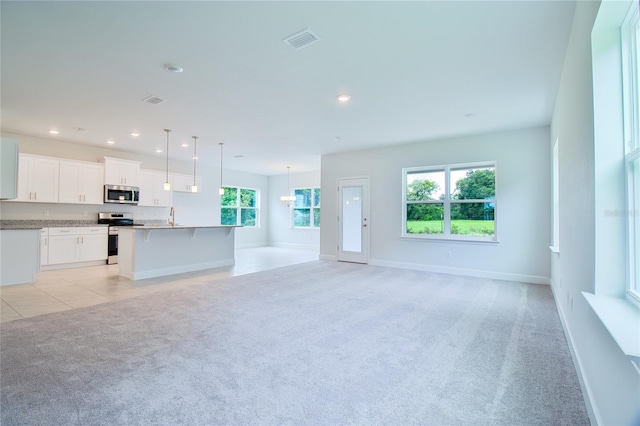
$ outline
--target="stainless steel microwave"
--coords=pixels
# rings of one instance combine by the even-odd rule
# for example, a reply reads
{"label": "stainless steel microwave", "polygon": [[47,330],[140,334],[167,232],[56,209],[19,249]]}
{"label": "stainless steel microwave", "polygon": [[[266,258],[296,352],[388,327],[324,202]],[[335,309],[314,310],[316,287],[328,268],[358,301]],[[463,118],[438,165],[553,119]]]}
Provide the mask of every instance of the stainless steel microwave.
{"label": "stainless steel microwave", "polygon": [[131,186],[109,185],[104,185],[104,203],[132,204],[138,204],[139,200],[139,187]]}

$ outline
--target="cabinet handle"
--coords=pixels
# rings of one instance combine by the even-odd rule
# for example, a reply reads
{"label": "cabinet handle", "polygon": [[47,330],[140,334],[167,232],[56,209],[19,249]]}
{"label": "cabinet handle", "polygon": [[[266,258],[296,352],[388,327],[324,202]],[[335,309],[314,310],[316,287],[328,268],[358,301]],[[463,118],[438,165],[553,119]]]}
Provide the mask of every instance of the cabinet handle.
{"label": "cabinet handle", "polygon": [[83,236],[79,237],[81,238],[81,244],[83,244]]}
{"label": "cabinet handle", "polygon": [[34,192],[34,199],[37,200],[37,192]]}
{"label": "cabinet handle", "polygon": [[79,201],[82,201],[82,195],[79,195]]}
{"label": "cabinet handle", "polygon": [[67,233],[71,231],[68,230],[60,230],[61,233]]}
{"label": "cabinet handle", "polygon": [[48,243],[46,242],[48,242],[48,238],[45,238],[44,240],[44,244],[46,247]]}
{"label": "cabinet handle", "polygon": [[83,201],[86,202],[86,195],[87,194],[83,195]]}

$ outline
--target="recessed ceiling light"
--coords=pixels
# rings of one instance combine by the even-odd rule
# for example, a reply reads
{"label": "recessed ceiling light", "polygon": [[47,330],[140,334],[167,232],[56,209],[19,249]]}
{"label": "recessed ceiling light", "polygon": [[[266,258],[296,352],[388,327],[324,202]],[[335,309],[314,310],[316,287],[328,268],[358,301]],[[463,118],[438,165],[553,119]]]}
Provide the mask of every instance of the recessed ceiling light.
{"label": "recessed ceiling light", "polygon": [[53,129],[49,130],[49,133],[52,134],[59,134],[59,131],[55,130],[56,129]]}
{"label": "recessed ceiling light", "polygon": [[155,152],[157,153],[161,153],[164,152],[160,149],[156,149]]}
{"label": "recessed ceiling light", "polygon": [[185,147],[183,148],[189,147],[189,144],[187,143],[181,143],[181,147]]}
{"label": "recessed ceiling light", "polygon": [[176,64],[171,64],[169,63],[164,65],[165,69],[170,72],[175,73],[179,73],[183,72],[183,68],[180,66]]}
{"label": "recessed ceiling light", "polygon": [[193,159],[196,160],[200,157],[197,156],[193,156]]}
{"label": "recessed ceiling light", "polygon": [[349,101],[351,98],[351,96],[346,94],[341,94],[337,96],[337,100],[340,102],[344,103]]}
{"label": "recessed ceiling light", "polygon": [[116,143],[112,140],[107,140],[106,143],[109,144],[114,144]]}
{"label": "recessed ceiling light", "polygon": [[240,154],[238,155],[234,155],[234,158],[244,158],[244,155]]}
{"label": "recessed ceiling light", "polygon": [[131,131],[130,136],[135,137],[137,137],[141,135],[137,132],[132,132]]}

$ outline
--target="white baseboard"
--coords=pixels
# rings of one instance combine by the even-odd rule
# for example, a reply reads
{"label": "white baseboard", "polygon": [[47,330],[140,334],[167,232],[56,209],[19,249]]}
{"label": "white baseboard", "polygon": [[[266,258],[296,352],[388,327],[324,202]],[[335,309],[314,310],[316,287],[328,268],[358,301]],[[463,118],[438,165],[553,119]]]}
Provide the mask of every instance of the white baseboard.
{"label": "white baseboard", "polygon": [[603,423],[595,402],[591,388],[586,378],[582,365],[581,359],[574,346],[572,334],[567,325],[565,314],[554,284],[550,278],[552,292],[554,299],[565,334],[572,359],[575,367],[585,403],[590,420],[592,425],[602,425]]}
{"label": "white baseboard", "polygon": [[326,255],[320,254],[319,256],[319,260],[337,261],[337,256],[333,255]]}
{"label": "white baseboard", "polygon": [[102,260],[90,261],[83,262],[79,262],[59,264],[55,264],[43,265],[40,267],[41,271],[57,270],[64,269],[85,267],[92,266],[97,266],[106,265],[106,259]]}
{"label": "white baseboard", "polygon": [[534,284],[550,285],[550,281],[548,277],[498,272],[446,267],[402,262],[386,261],[382,260],[370,259],[368,264],[376,266],[382,266],[395,268],[417,270],[430,272],[451,274],[458,275],[503,280],[529,283]]}
{"label": "white baseboard", "polygon": [[237,243],[235,244],[235,248],[243,249],[244,248],[251,248],[264,247],[268,246],[268,244],[264,242],[255,242],[253,243]]}
{"label": "white baseboard", "polygon": [[313,250],[318,251],[320,246],[316,245],[305,244],[287,243],[275,243],[273,242],[268,244],[268,246],[280,248],[300,249],[303,250]]}

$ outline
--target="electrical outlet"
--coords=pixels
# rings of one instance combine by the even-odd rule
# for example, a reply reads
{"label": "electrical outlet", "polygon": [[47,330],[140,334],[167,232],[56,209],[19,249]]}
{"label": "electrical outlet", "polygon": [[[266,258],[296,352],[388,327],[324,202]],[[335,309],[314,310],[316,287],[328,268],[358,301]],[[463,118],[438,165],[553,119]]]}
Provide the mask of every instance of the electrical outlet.
{"label": "electrical outlet", "polygon": [[49,212],[48,210],[44,210],[43,214],[44,214],[45,217],[48,217],[49,216]]}
{"label": "electrical outlet", "polygon": [[83,214],[84,217],[87,217],[88,216],[88,212],[86,211],[84,211]]}
{"label": "electrical outlet", "polygon": [[451,250],[447,250],[446,253],[446,257],[448,258],[452,258],[452,252]]}

